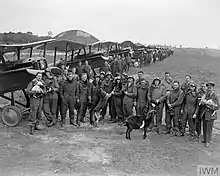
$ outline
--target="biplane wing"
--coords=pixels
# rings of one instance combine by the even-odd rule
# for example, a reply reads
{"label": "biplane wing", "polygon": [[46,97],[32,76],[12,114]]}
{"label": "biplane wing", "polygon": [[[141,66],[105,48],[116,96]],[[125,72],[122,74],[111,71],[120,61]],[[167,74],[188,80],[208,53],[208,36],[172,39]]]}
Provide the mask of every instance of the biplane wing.
{"label": "biplane wing", "polygon": [[[43,73],[46,71],[44,70],[38,70],[26,68],[20,68],[22,69],[11,70],[0,73],[0,82],[5,84],[0,84],[0,94],[1,94],[13,91],[21,90],[26,89],[26,88],[31,81],[36,77],[37,73]],[[52,74],[56,76],[61,74],[61,70],[59,68],[55,67],[51,67],[49,68]],[[22,79],[19,79],[20,78]]]}
{"label": "biplane wing", "polygon": [[67,40],[80,43],[82,44],[89,45],[91,44],[99,41],[99,39],[88,33],[84,31],[80,30],[68,30],[70,31],[66,31],[61,33],[54,37],[57,40]]}
{"label": "biplane wing", "polygon": [[[47,50],[55,50],[55,47],[57,51],[64,52],[68,52],[74,50],[74,51],[80,49],[81,49],[85,46],[87,45],[84,44],[79,42],[71,41],[73,40],[61,39],[56,39],[48,43],[47,44]],[[43,46],[39,46],[38,49],[43,49]]]}
{"label": "biplane wing", "polygon": [[107,41],[98,41],[98,42],[91,44],[91,46],[96,47],[100,45],[107,46],[109,45],[110,46],[117,44],[117,42]]}
{"label": "biplane wing", "polygon": [[[44,70],[35,70],[23,68],[20,69],[7,71],[0,73],[0,82],[5,84],[0,84],[0,94],[9,92],[14,91],[21,90],[26,88],[29,82],[34,79],[38,71],[39,72],[44,72]],[[23,79],[18,79],[18,78],[22,78]]]}
{"label": "biplane wing", "polygon": [[18,47],[21,50],[23,50],[34,47],[45,44],[46,43],[48,43],[53,41],[56,39],[47,39],[49,40],[44,40],[36,42],[34,42],[23,44],[13,44],[9,45],[5,44],[0,44],[0,52],[3,53],[3,54],[12,52],[17,51]]}

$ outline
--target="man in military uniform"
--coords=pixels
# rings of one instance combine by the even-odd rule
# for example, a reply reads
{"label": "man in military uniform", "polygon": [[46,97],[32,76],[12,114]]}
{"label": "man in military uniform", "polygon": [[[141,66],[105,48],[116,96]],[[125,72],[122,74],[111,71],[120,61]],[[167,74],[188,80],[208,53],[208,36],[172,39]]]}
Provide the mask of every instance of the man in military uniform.
{"label": "man in military uniform", "polygon": [[43,111],[45,116],[49,123],[48,126],[52,126],[52,125],[56,124],[57,120],[56,117],[57,109],[58,97],[59,85],[57,81],[56,77],[53,76],[49,70],[48,68],[45,72],[45,76],[43,77],[44,83],[45,81],[46,92],[43,99]]}
{"label": "man in military uniform", "polygon": [[143,119],[144,113],[145,110],[149,111],[148,110],[148,104],[149,102],[148,97],[148,93],[149,87],[148,86],[147,79],[146,81],[143,77],[140,81],[141,84],[138,86],[137,87],[137,98],[135,103],[136,107],[136,111],[137,115],[140,115]]}
{"label": "man in military uniform", "polygon": [[63,104],[62,99],[60,93],[60,88],[64,81],[66,81],[66,79],[63,79],[62,75],[60,75],[57,77],[57,81],[59,85],[58,98],[57,106],[56,119],[58,120],[59,119],[59,115],[62,116],[63,108]]}
{"label": "man in military uniform", "polygon": [[181,85],[181,89],[184,93],[185,94],[189,91],[191,83],[193,83],[192,79],[190,75],[186,75],[185,78],[185,82]]}
{"label": "man in military uniform", "polygon": [[[170,93],[172,89],[173,79],[170,74],[169,72],[165,72],[165,75],[163,81],[162,79],[162,84],[164,88],[166,93],[166,97],[164,101],[165,113],[165,122],[171,120],[169,119],[170,117],[169,113],[170,114],[169,108],[167,102],[167,98]],[[165,133],[168,131],[163,132]]]}
{"label": "man in military uniform", "polygon": [[76,68],[76,74],[79,76],[80,80],[83,72],[82,62],[80,60]]}
{"label": "man in military uniform", "polygon": [[[141,85],[141,81],[144,75],[143,71],[138,71],[138,78],[135,83],[136,86],[140,86]],[[149,82],[147,82],[148,84],[149,87]]]}
{"label": "man in military uniform", "polygon": [[43,105],[43,96],[45,92],[45,85],[42,79],[42,73],[38,73],[36,76],[36,78],[34,79],[28,84],[27,89],[26,91],[30,98],[30,122],[31,120],[30,129],[30,134],[33,134],[33,131],[36,126],[37,125],[42,121],[42,117],[41,117]]}
{"label": "man in military uniform", "polygon": [[78,112],[78,117],[77,122],[80,126],[79,121],[82,123],[85,123],[85,120],[84,120],[86,113],[89,101],[90,103],[91,101],[91,84],[90,84],[86,73],[83,73],[80,81],[79,82],[79,98],[80,108]]}
{"label": "man in military uniform", "polygon": [[[114,106],[114,102],[112,97],[109,97],[107,102],[103,109],[102,108],[101,115],[103,120],[105,115],[106,115],[107,107],[108,106],[109,108],[109,113],[111,122],[112,121],[116,120],[116,114]],[[114,87],[112,86],[114,86],[113,83],[113,77],[111,73],[112,72],[107,72],[106,75],[105,81],[103,82],[102,87],[105,92],[109,94],[112,92]]]}
{"label": "man in military uniform", "polygon": [[[166,120],[166,125],[167,129],[166,133],[168,133],[172,132],[171,135],[174,136],[181,136],[181,134],[179,130],[179,123],[180,113],[182,106],[182,105],[184,98],[184,94],[182,90],[180,88],[180,83],[178,81],[174,81],[172,87],[173,88],[167,98],[167,102],[169,110],[169,114]],[[170,131],[172,126],[171,123],[172,119],[173,121],[173,127],[172,131]]]}
{"label": "man in military uniform", "polygon": [[203,112],[202,111],[203,129],[203,136],[204,140],[202,141],[205,145],[205,147],[209,147],[210,143],[212,139],[212,133],[214,121],[217,119],[217,110],[218,110],[220,106],[218,97],[214,91],[215,84],[213,83],[208,83],[206,84],[207,88],[207,91],[203,98],[202,96],[201,103],[201,104],[205,106],[205,108]]}
{"label": "man in military uniform", "polygon": [[101,73],[102,70],[104,73],[110,72],[108,71],[111,71],[111,68],[107,61],[106,60],[103,67],[100,67],[99,72]]}
{"label": "man in military uniform", "polygon": [[116,73],[119,72],[118,61],[117,57],[116,59],[115,57],[113,61],[112,60],[111,68],[113,76],[116,76]]}
{"label": "man in military uniform", "polygon": [[124,96],[122,86],[121,77],[117,76],[119,77],[116,77],[114,81],[115,81],[114,87],[112,95],[113,95],[114,104],[115,106],[116,116],[118,119],[112,122],[114,123],[118,121],[122,122],[124,120],[123,107],[122,100],[123,102],[123,94]]}
{"label": "man in military uniform", "polygon": [[86,73],[88,77],[88,79],[91,78],[92,70],[92,69],[87,60],[85,61],[85,65],[83,65],[82,71],[83,69],[83,73]]}
{"label": "man in military uniform", "polygon": [[128,72],[130,68],[131,62],[131,57],[129,53],[125,59],[126,65],[126,72]]}
{"label": "man in military uniform", "polygon": [[90,124],[93,125],[94,125],[95,120],[94,115],[94,110],[98,103],[99,103],[100,97],[98,96],[99,90],[101,86],[100,76],[98,73],[95,77],[95,78],[91,84],[91,107],[89,112],[90,114]]}
{"label": "man in military uniform", "polygon": [[101,71],[100,74],[100,79],[101,83],[105,81],[105,74],[107,74],[103,71]]}
{"label": "man in military uniform", "polygon": [[198,114],[196,118],[196,131],[199,139],[200,141],[201,131],[201,126],[202,118],[201,116],[203,111],[204,111],[205,107],[205,106],[200,103],[201,99],[206,93],[206,86],[204,82],[203,81],[200,85],[200,88],[198,89],[199,103],[199,109]]}
{"label": "man in military uniform", "polygon": [[78,83],[73,78],[73,74],[72,72],[68,72],[67,76],[67,80],[62,83],[60,89],[60,94],[63,104],[63,110],[61,118],[61,126],[62,128],[65,124],[65,121],[68,108],[69,109],[69,113],[70,125],[76,126],[77,125],[74,121],[75,114],[74,113],[76,102],[79,102],[79,94]]}
{"label": "man in military uniform", "polygon": [[151,103],[150,106],[151,107],[155,108],[156,112],[156,121],[157,133],[160,134],[161,134],[162,130],[161,128],[162,122],[163,107],[163,103],[166,98],[166,94],[164,86],[161,83],[160,77],[159,79],[158,77],[154,79],[150,87],[149,91],[148,98]]}
{"label": "man in military uniform", "polygon": [[131,76],[128,77],[128,82],[126,87],[124,88],[123,93],[124,91],[123,104],[123,109],[125,118],[126,118],[133,114],[133,110],[134,102],[136,102],[137,90],[136,86],[134,84],[134,78]]}

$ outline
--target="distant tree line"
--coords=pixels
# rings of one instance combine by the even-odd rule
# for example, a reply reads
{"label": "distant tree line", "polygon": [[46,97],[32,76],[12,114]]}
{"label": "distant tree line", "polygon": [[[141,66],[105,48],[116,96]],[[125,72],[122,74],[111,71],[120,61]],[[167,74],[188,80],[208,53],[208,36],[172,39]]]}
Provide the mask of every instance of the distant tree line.
{"label": "distant tree line", "polygon": [[6,33],[0,33],[0,43],[9,44],[16,44],[27,43],[34,42],[42,40],[50,39],[52,38],[51,34],[50,36],[41,36],[35,35],[31,32],[21,33],[23,32],[19,32],[15,33],[13,32],[10,32]]}

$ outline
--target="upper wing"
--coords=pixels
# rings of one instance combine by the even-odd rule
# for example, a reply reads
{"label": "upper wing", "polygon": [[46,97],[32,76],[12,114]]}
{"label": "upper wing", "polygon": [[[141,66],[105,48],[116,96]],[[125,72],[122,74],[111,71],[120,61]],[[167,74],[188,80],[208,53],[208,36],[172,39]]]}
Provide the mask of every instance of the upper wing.
{"label": "upper wing", "polygon": [[107,41],[98,41],[98,42],[91,44],[91,46],[96,47],[100,45],[106,46],[111,45],[109,46],[117,44],[117,42]]}
{"label": "upper wing", "polygon": [[[55,50],[56,47],[57,49],[57,51],[66,52],[66,51],[68,52],[74,50],[82,49],[84,45],[85,46],[86,46],[85,44],[78,42],[76,42],[71,40],[63,39],[57,39],[53,41],[52,41],[47,44],[47,50]],[[38,48],[38,49],[42,49],[42,46],[41,46],[39,47]]]}
{"label": "upper wing", "polygon": [[29,43],[23,44],[13,44],[9,45],[5,44],[0,44],[0,52],[4,53],[2,54],[7,53],[17,51],[18,47],[20,50],[24,50],[29,48],[38,46],[43,44],[46,43],[54,41],[56,39],[47,39],[49,40],[44,40],[36,42]]}

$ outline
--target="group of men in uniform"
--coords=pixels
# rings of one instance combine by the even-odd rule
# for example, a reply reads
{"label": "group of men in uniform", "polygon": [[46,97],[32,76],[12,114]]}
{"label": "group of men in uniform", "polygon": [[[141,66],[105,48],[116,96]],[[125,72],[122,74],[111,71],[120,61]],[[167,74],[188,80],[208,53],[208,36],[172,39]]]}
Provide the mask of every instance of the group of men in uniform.
{"label": "group of men in uniform", "polygon": [[[189,123],[190,140],[196,140],[200,138],[201,132],[201,123],[203,120],[203,133],[205,145],[209,146],[211,139],[212,130],[214,121],[217,117],[216,112],[219,107],[218,98],[213,90],[214,83],[201,83],[201,86],[198,90],[190,75],[186,75],[186,80],[181,86],[179,81],[174,81],[167,71],[163,80],[159,78],[155,78],[151,84],[144,76],[143,71],[139,71],[137,80],[132,76],[130,76],[118,67],[114,71],[113,63],[119,61],[118,57],[112,61],[111,68],[106,61],[104,68],[100,68],[99,74],[94,74],[87,60],[83,66],[81,62],[76,68],[66,70],[65,65],[60,65],[64,73],[58,77],[52,75],[48,68],[44,74],[38,73],[36,77],[27,87],[27,93],[30,97],[31,111],[31,119],[34,125],[38,123],[42,120],[42,111],[46,118],[48,127],[58,124],[65,128],[67,112],[69,109],[69,123],[73,126],[79,126],[86,121],[87,109],[89,113],[89,121],[91,125],[97,125],[97,120],[100,121],[106,118],[107,108],[109,109],[110,120],[112,123],[121,122],[123,123],[129,116],[133,115],[134,111],[141,117],[145,116],[149,110],[156,109],[156,114],[150,126],[149,130],[155,129],[158,134],[169,133],[173,136],[184,136],[187,122]],[[162,116],[165,107],[165,116],[166,130],[162,131]]]}
{"label": "group of men in uniform", "polygon": [[147,49],[144,51],[137,51],[133,53],[134,58],[136,58],[136,63],[139,63],[136,65],[135,66],[141,67],[140,68],[144,66],[146,66],[152,63],[156,63],[158,61],[162,61],[168,57],[173,54],[173,50],[169,49]]}
{"label": "group of men in uniform", "polygon": [[131,65],[133,65],[136,67],[140,67],[146,66],[152,63],[156,63],[158,61],[162,61],[166,58],[173,54],[173,51],[170,49],[157,49],[153,50],[139,51],[138,50],[133,52],[133,54],[127,53],[129,54],[114,55],[109,57],[108,63],[107,61],[106,61],[103,67],[100,68],[100,70],[105,72],[111,71],[113,76],[116,76],[116,73],[121,73],[130,71],[129,70]]}

